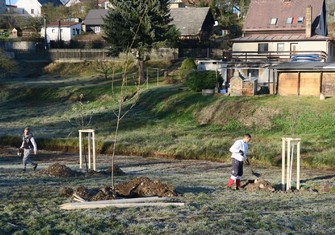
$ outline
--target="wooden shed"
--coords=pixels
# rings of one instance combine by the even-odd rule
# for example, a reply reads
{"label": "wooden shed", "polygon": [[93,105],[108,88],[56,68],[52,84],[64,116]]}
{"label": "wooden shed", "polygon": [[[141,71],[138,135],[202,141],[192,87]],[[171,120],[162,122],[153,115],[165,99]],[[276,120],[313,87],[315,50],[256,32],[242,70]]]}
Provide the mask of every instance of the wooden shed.
{"label": "wooden shed", "polygon": [[328,97],[335,96],[335,64],[319,62],[306,62],[304,63],[295,62],[291,63],[287,63],[278,65],[273,67],[277,83],[276,88],[277,94],[283,96],[318,96],[322,94]]}

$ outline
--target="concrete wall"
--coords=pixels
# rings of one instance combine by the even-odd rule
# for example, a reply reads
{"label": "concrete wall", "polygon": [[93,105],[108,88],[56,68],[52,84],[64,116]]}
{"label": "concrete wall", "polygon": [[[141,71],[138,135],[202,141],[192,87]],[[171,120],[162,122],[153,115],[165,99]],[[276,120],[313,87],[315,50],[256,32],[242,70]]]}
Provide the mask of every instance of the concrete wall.
{"label": "concrete wall", "polygon": [[31,41],[2,41],[4,42],[0,42],[0,48],[1,48],[7,51],[16,50],[35,50],[35,43],[37,42]]}

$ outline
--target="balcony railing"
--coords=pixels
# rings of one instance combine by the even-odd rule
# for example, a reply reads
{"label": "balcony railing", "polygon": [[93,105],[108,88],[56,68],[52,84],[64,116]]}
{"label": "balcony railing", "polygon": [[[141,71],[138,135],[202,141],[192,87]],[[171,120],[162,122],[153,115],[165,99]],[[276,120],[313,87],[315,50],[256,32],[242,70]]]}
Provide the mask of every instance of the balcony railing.
{"label": "balcony railing", "polygon": [[328,59],[328,55],[326,52],[322,51],[279,51],[281,52],[275,51],[260,52],[256,51],[223,51],[223,59],[228,61],[239,62],[294,62],[292,61],[298,62],[315,61],[322,62],[326,62]]}

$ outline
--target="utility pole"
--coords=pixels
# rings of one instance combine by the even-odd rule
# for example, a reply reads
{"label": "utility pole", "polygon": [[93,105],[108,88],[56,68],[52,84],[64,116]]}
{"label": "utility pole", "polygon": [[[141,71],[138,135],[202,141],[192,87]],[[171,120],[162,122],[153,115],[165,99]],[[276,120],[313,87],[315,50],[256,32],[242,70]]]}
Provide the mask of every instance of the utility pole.
{"label": "utility pole", "polygon": [[47,38],[47,18],[45,14],[43,16],[44,32],[44,47],[46,51],[48,47],[47,43],[48,45]]}

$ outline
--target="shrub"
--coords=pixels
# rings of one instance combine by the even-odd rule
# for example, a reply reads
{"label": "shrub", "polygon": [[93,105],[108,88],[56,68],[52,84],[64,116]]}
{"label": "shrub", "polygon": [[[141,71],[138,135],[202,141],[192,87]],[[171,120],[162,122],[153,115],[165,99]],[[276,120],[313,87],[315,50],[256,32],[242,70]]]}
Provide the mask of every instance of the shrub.
{"label": "shrub", "polygon": [[218,81],[216,80],[218,79],[215,71],[192,71],[188,76],[186,83],[189,88],[194,91],[200,91],[203,89],[214,89]]}
{"label": "shrub", "polygon": [[1,50],[0,51],[0,78],[5,76],[10,73],[15,71],[15,62],[12,60],[6,57],[5,53]]}
{"label": "shrub", "polygon": [[185,58],[187,59],[184,59],[179,69],[179,75],[181,79],[186,79],[188,74],[192,71],[197,67],[193,59],[189,58]]}

